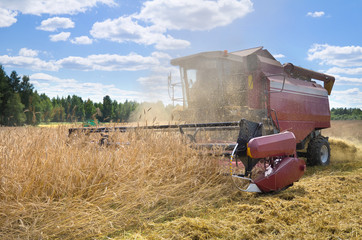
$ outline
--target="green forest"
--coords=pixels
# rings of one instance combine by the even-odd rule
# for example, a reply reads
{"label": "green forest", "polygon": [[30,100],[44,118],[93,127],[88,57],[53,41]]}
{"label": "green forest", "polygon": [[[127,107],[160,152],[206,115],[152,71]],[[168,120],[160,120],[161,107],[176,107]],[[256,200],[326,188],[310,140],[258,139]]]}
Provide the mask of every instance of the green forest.
{"label": "green forest", "polygon": [[362,110],[359,108],[332,108],[331,111],[331,120],[362,120]]}
{"label": "green forest", "polygon": [[[59,122],[82,122],[92,120],[96,120],[100,122],[125,122],[129,119],[131,112],[135,110],[140,104],[134,101],[126,101],[123,103],[119,103],[108,96],[103,97],[103,102],[97,103],[88,99],[84,101],[81,97],[75,95],[71,96],[50,99],[45,93],[39,94],[30,82],[29,76],[25,75],[21,77],[14,71],[8,76],[0,64],[0,126],[9,126],[36,125],[40,123]],[[359,108],[331,108],[331,120],[362,120],[362,110]]]}
{"label": "green forest", "polygon": [[103,97],[103,102],[99,103],[92,102],[90,99],[84,101],[82,98],[75,95],[66,97],[59,98],[59,97],[50,99],[45,93],[39,94],[31,83],[29,77],[25,75],[21,77],[14,71],[8,76],[0,64],[0,125],[8,126],[35,125],[40,123],[57,122],[74,122],[92,120],[97,120],[100,122],[127,122],[131,112],[135,110],[139,104],[133,101],[126,101],[123,103],[119,103],[108,96]]}

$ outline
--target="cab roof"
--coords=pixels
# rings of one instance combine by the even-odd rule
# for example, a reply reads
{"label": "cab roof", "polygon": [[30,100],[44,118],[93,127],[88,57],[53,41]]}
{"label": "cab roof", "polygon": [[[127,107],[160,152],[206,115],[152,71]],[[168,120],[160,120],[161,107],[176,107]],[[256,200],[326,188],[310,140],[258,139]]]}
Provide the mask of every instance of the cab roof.
{"label": "cab roof", "polygon": [[226,51],[215,51],[203,52],[182,57],[173,59],[171,60],[171,64],[175,66],[188,64],[192,64],[193,61],[198,61],[203,59],[207,59],[226,58],[229,60],[242,62],[245,56],[246,57],[255,54],[259,56],[265,57],[276,61],[276,59],[265,49],[264,50],[262,46],[238,51],[230,52],[230,53],[225,50]]}

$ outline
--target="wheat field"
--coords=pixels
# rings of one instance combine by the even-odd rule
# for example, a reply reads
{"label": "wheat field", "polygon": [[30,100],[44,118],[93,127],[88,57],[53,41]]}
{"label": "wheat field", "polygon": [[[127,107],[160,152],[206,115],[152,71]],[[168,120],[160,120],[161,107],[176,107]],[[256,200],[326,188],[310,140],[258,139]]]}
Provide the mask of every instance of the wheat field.
{"label": "wheat field", "polygon": [[284,191],[273,194],[255,194],[238,192],[233,186],[230,177],[220,174],[219,157],[190,148],[177,133],[158,133],[141,130],[110,136],[123,144],[106,147],[102,147],[92,142],[92,137],[80,135],[68,138],[68,127],[61,126],[54,128],[21,127],[17,128],[0,128],[0,239],[360,239],[362,235],[362,221],[361,217],[362,197],[361,189],[362,173],[360,131],[356,126],[360,126],[361,122],[354,122],[356,131],[352,131],[347,141],[340,138],[337,133],[339,128],[329,132],[332,152],[331,164],[326,167],[310,167],[303,178],[292,187]]}

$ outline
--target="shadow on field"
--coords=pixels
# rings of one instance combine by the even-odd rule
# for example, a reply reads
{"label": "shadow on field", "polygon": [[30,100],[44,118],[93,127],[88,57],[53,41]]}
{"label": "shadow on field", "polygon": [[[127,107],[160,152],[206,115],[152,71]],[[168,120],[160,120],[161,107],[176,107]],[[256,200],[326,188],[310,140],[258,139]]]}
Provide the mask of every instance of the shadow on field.
{"label": "shadow on field", "polygon": [[301,186],[295,187],[297,186],[291,186],[287,189],[285,189],[280,191],[269,193],[258,194],[257,197],[274,196],[284,200],[288,200],[288,201],[292,200],[296,197],[301,197],[309,193]]}

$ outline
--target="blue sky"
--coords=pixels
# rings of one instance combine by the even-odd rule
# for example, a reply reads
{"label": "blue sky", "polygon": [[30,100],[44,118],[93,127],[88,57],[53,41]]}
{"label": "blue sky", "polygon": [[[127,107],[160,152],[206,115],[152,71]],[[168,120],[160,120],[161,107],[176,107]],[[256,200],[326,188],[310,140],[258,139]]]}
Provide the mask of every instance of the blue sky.
{"label": "blue sky", "polygon": [[270,51],[281,63],[290,62],[296,65],[336,76],[335,86],[330,97],[331,107],[362,107],[362,1],[268,0],[152,0],[147,1],[135,0],[60,0],[56,1],[24,0],[0,0],[0,63],[8,74],[15,69],[19,75],[29,75],[32,83],[37,91],[52,97],[76,94],[85,100],[89,98],[98,102],[106,95],[118,101],[132,100],[141,101],[154,101],[161,100],[169,104],[167,88],[167,76],[170,71],[174,77],[178,74],[178,69],[169,64],[170,59],[204,51],[224,50],[233,51],[262,46]]}

